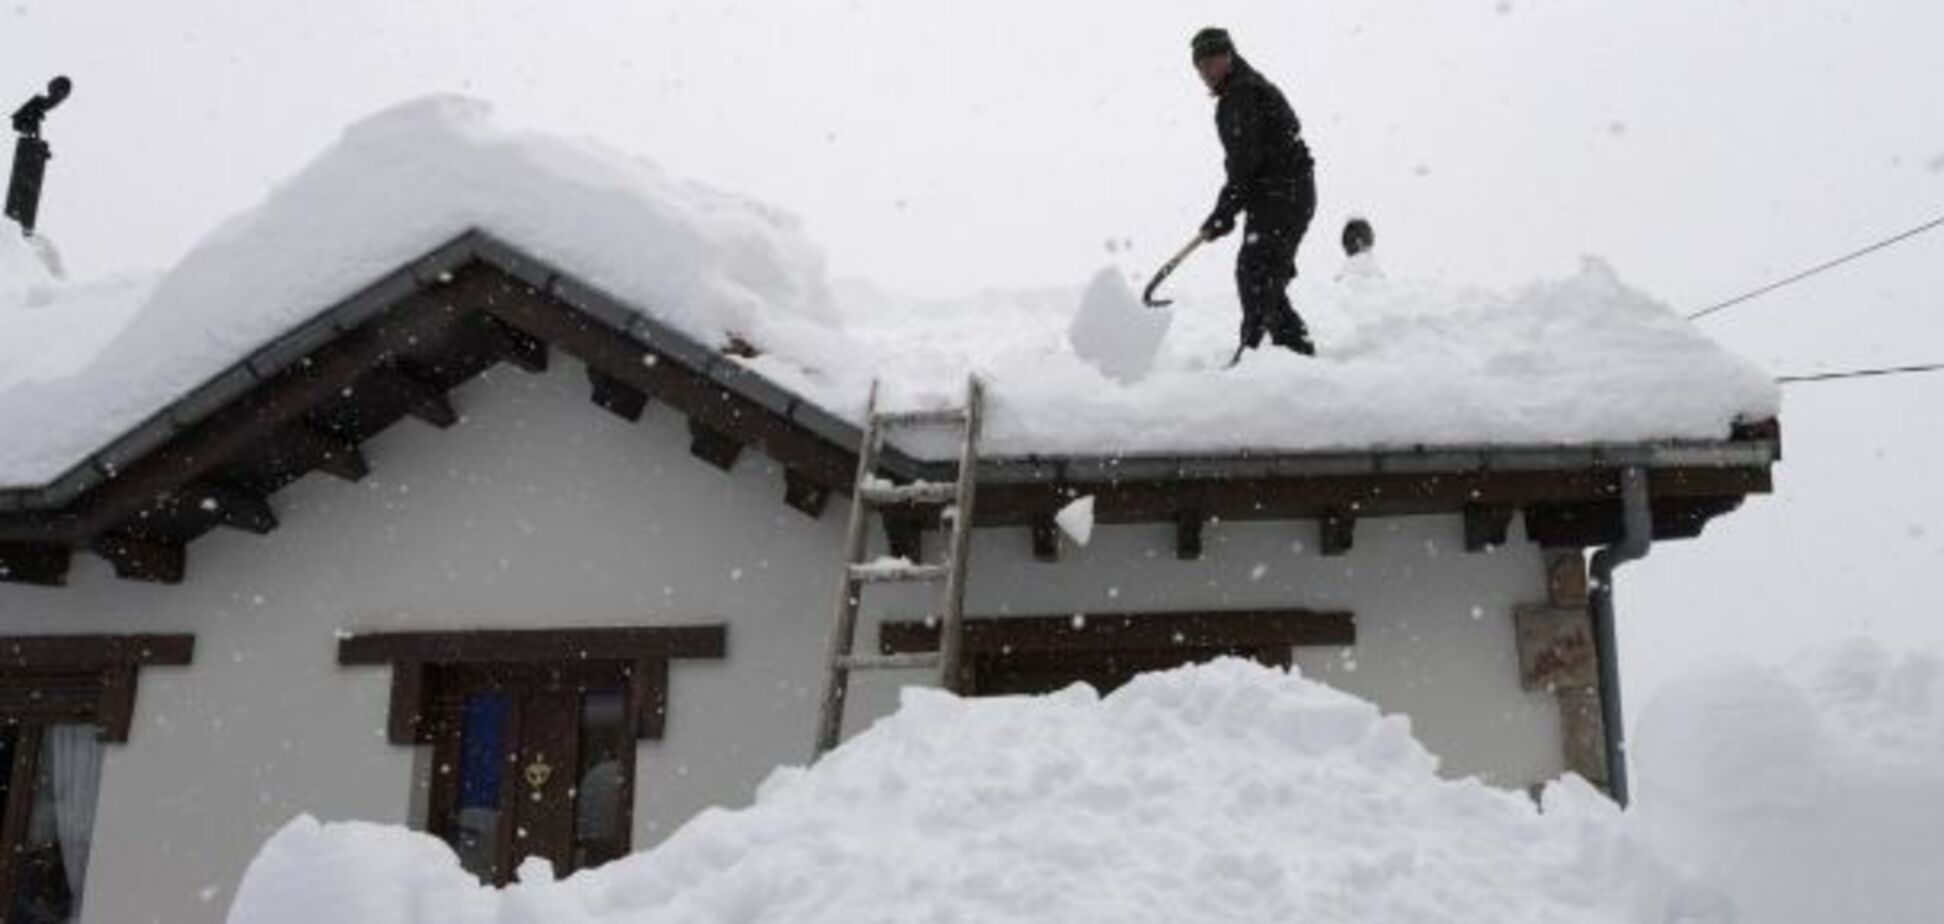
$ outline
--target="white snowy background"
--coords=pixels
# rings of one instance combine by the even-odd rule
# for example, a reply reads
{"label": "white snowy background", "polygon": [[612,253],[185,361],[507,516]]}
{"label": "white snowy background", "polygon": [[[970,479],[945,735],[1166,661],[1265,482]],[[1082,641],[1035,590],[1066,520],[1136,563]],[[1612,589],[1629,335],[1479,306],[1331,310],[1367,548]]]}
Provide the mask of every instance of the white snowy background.
{"label": "white snowy background", "polygon": [[[406,97],[447,90],[491,99],[510,123],[601,137],[685,175],[781,204],[802,216],[838,275],[864,277],[895,291],[948,296],[987,286],[1080,286],[1107,261],[1141,272],[1163,260],[1202,216],[1219,178],[1208,99],[1187,67],[1186,37],[1209,22],[1229,26],[1244,52],[1291,93],[1320,162],[1321,209],[1300,263],[1306,275],[1336,271],[1335,233],[1347,212],[1369,214],[1392,272],[1500,286],[1569,273],[1583,253],[1604,256],[1626,280],[1678,306],[1697,309],[1944,211],[1944,6],[1924,0],[1566,2],[1449,0],[1371,4],[1211,3],[666,3],[104,2],[12,0],[0,5],[0,101],[9,110],[59,71],[75,77],[76,93],[47,123],[55,154],[41,223],[79,279],[170,265],[221,219],[255,202],[358,118]],[[1821,641],[1863,633],[1900,646],[1944,640],[1936,583],[1944,496],[1932,459],[1944,446],[1944,374],[1791,387],[1785,409],[1788,450],[1776,497],[1756,499],[1697,543],[1667,544],[1623,575],[1622,642],[1630,714],[1685,665],[1722,651],[1775,660]],[[1782,373],[1943,360],[1944,232],[1919,239],[1702,322],[1728,345]],[[1191,260],[1173,285],[1227,311],[1229,248]]]}

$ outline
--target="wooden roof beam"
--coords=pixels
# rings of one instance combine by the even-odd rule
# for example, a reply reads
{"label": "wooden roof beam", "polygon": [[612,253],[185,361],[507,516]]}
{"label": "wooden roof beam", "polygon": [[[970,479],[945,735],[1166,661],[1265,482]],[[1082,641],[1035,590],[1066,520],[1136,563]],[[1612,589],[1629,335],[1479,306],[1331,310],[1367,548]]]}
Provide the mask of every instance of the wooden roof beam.
{"label": "wooden roof beam", "polygon": [[186,562],[186,549],[183,542],[117,533],[95,537],[90,548],[112,565],[118,577],[129,580],[178,585],[183,580]]}
{"label": "wooden roof beam", "polygon": [[220,524],[227,527],[259,535],[267,534],[279,526],[274,512],[264,497],[221,482],[205,481],[194,484],[189,493],[197,498],[198,506],[211,512]]}
{"label": "wooden roof beam", "polygon": [[793,468],[786,468],[784,473],[785,481],[785,504],[814,519],[819,518],[827,506],[832,491],[827,487]]}
{"label": "wooden roof beam", "polygon": [[356,444],[344,440],[307,423],[299,422],[284,428],[278,437],[292,445],[297,453],[310,461],[310,467],[345,481],[355,483],[369,475],[369,464]]}
{"label": "wooden roof beam", "polygon": [[1353,549],[1356,517],[1352,511],[1344,508],[1336,508],[1325,512],[1319,521],[1320,539],[1320,548],[1323,556],[1334,557],[1348,554]]}
{"label": "wooden roof beam", "polygon": [[691,416],[687,422],[691,436],[690,453],[696,457],[725,472],[733,468],[743,449],[742,444],[729,436]]}
{"label": "wooden roof beam", "polygon": [[547,370],[549,354],[546,342],[492,315],[487,315],[490,327],[494,332],[501,357],[518,368],[530,373],[540,373]]}
{"label": "wooden roof beam", "polygon": [[1197,560],[1203,555],[1203,529],[1208,517],[1199,509],[1186,508],[1175,511],[1176,555],[1179,560]]}
{"label": "wooden roof beam", "polygon": [[1060,531],[1055,517],[1050,514],[1034,517],[1030,527],[1033,557],[1037,561],[1047,563],[1058,562],[1060,555]]}
{"label": "wooden roof beam", "polygon": [[1469,552],[1479,552],[1491,548],[1507,545],[1511,520],[1517,509],[1510,505],[1473,505],[1464,506],[1463,515],[1465,549]]}
{"label": "wooden roof beam", "polygon": [[649,400],[646,393],[591,365],[586,367],[586,373],[592,388],[591,400],[596,405],[630,422],[637,422],[642,418]]}
{"label": "wooden roof beam", "polygon": [[64,586],[71,561],[72,551],[64,546],[49,544],[0,542],[0,582],[45,586]]}
{"label": "wooden roof beam", "polygon": [[429,377],[420,375],[403,364],[394,364],[376,369],[365,378],[363,387],[377,388],[392,394],[405,413],[438,429],[446,429],[458,423],[458,415],[450,403],[444,390]]}

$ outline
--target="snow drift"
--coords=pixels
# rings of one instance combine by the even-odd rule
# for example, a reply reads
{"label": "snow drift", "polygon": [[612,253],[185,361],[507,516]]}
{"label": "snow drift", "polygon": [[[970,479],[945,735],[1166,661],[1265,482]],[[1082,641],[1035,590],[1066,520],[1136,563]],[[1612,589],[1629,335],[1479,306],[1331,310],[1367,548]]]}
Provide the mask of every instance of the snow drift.
{"label": "snow drift", "polygon": [[1586,885],[1611,858],[1586,851],[1587,828],[1574,809],[1542,816],[1524,795],[1436,777],[1434,758],[1412,739],[1406,720],[1296,675],[1233,661],[1140,678],[1104,700],[1082,685],[1047,697],[964,700],[926,689],[907,689],[902,709],[806,770],[782,769],[767,782],[749,811],[707,811],[653,850],[555,884],[531,863],[520,884],[497,894],[473,885],[430,837],[368,826],[295,821],[269,842],[238,894],[230,924],[540,922],[772,922],[937,921],[996,922],[1477,921],[1620,921],[1629,895]]}
{"label": "snow drift", "polygon": [[1715,664],[1673,685],[1650,706],[1638,736],[1640,807],[1625,814],[1574,777],[1548,787],[1540,810],[1525,795],[1435,776],[1435,759],[1411,738],[1408,721],[1294,674],[1233,660],[1142,677],[1103,699],[1080,685],[1050,696],[962,700],[926,689],[907,690],[903,707],[809,769],[779,769],[744,811],[707,811],[654,849],[557,882],[535,861],[503,892],[478,886],[438,840],[394,827],[297,819],[268,842],[239,889],[230,924],[334,922],[453,924],[692,924],[847,921],[1113,922],[1574,922],[1827,924],[1939,920],[1944,899],[1944,656],[1893,656],[1865,642],[1776,670],[1745,664]]}
{"label": "snow drift", "polygon": [[[1295,451],[1443,445],[1596,443],[1726,438],[1734,421],[1774,416],[1780,395],[1767,374],[1722,348],[1595,260],[1568,277],[1505,294],[1358,275],[1353,286],[1312,268],[1328,248],[1312,246],[1294,298],[1316,331],[1321,357],[1309,361],[1273,349],[1249,355],[1237,370],[1219,372],[1237,336],[1233,295],[1181,298],[1171,315],[1139,314],[1122,279],[1097,276],[1091,294],[992,292],[953,301],[916,301],[853,287],[839,303],[826,276],[822,254],[793,219],[772,207],[669,176],[652,163],[596,143],[500,128],[480,102],[443,96],[404,104],[363,120],[257,206],[220,226],[161,281],[151,296],[124,293],[140,310],[54,333],[68,353],[94,359],[69,377],[0,384],[0,431],[34,436],[0,443],[0,487],[43,485],[254,350],[468,229],[483,229],[711,345],[739,336],[765,352],[749,364],[830,411],[860,420],[871,378],[882,379],[887,407],[956,404],[968,372],[987,377],[991,402],[984,446],[992,453],[1188,453],[1245,449]],[[0,283],[0,302],[19,300],[30,285]]]}
{"label": "snow drift", "polygon": [[1640,782],[1631,830],[1668,862],[1711,884],[1739,915],[1708,920],[1758,922],[1911,922],[1944,920],[1944,655],[1893,654],[1874,642],[1859,641],[1804,657],[1780,670],[1734,660],[1702,665],[1666,687],[1641,718],[1635,745]]}

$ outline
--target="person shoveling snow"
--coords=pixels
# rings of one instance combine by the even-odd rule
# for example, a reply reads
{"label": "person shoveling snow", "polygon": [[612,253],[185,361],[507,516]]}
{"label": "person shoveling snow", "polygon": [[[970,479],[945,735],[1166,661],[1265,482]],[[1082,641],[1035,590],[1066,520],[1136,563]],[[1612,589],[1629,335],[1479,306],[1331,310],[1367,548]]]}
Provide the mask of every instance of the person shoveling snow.
{"label": "person shoveling snow", "polygon": [[1149,305],[1154,287],[1200,243],[1218,240],[1233,231],[1238,214],[1247,213],[1243,242],[1237,254],[1236,276],[1242,312],[1239,344],[1230,364],[1237,362],[1244,350],[1258,348],[1266,332],[1272,342],[1308,357],[1316,352],[1305,324],[1292,308],[1286,289],[1296,276],[1295,256],[1316,209],[1314,161],[1301,133],[1301,124],[1283,93],[1240,56],[1226,31],[1213,27],[1201,30],[1192,39],[1193,62],[1204,83],[1218,100],[1215,123],[1225,152],[1226,179],[1214,209],[1190,244],[1161,270],[1149,287]]}

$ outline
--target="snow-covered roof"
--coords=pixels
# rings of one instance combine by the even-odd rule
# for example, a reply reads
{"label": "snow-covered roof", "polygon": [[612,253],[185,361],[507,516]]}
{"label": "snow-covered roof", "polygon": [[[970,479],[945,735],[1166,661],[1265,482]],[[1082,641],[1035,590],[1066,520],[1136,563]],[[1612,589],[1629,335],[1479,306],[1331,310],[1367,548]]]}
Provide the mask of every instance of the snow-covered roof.
{"label": "snow-covered roof", "polygon": [[[993,293],[946,302],[906,300],[828,281],[820,253],[793,218],[763,204],[671,177],[649,162],[590,141],[501,129],[480,102],[443,96],[404,104],[366,119],[256,207],[223,224],[152,287],[127,281],[40,347],[66,360],[0,371],[1,489],[49,484],[186,395],[348,298],[472,229],[490,234],[627,308],[707,345],[742,338],[762,350],[746,367],[838,418],[861,419],[870,380],[881,379],[885,404],[910,407],[957,403],[968,371],[988,381],[987,453],[1002,455],[1297,453],[1427,446],[1547,446],[1726,440],[1734,423],[1775,417],[1780,397],[1770,377],[1591,260],[1575,274],[1507,294],[1310,271],[1293,292],[1322,344],[1315,361],[1267,350],[1221,371],[1234,336],[1235,309],[1221,300],[1184,298],[1171,315],[1120,319],[1145,337],[1151,357],[1106,375],[1086,324],[1074,324],[1081,292]],[[36,277],[17,241],[0,242],[0,321],[11,329],[34,308],[103,296]],[[1124,279],[1099,276],[1084,301],[1094,320],[1130,310]]]}

